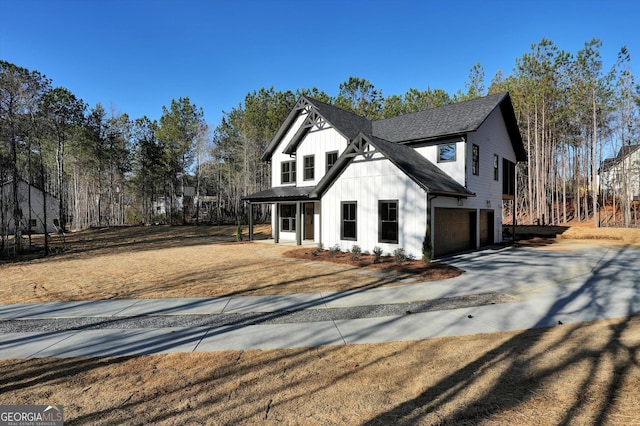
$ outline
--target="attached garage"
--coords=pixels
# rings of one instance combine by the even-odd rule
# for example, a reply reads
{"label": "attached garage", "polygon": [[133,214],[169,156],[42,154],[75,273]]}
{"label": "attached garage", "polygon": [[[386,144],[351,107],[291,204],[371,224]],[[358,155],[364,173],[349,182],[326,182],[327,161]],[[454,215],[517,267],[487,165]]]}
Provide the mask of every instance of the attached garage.
{"label": "attached garage", "polygon": [[450,254],[475,248],[476,220],[476,210],[451,208],[436,208],[434,219],[434,257],[441,257]]}
{"label": "attached garage", "polygon": [[[434,237],[434,257],[439,257],[463,251],[476,249],[477,221],[477,211],[473,209],[443,208],[435,208]],[[495,214],[494,210],[480,210],[479,231],[480,247],[494,244],[495,223]]]}

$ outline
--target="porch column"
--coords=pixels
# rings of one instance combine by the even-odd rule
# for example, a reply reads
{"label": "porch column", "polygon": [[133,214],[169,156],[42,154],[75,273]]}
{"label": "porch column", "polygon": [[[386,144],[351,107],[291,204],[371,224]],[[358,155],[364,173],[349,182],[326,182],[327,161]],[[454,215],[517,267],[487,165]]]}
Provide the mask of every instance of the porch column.
{"label": "porch column", "polygon": [[302,218],[301,212],[302,208],[300,202],[296,202],[296,219],[295,217],[296,224],[296,244],[298,245],[302,245],[302,227],[301,216]]}
{"label": "porch column", "polygon": [[249,234],[249,241],[253,241],[254,238],[253,233],[253,204],[250,202],[248,202],[248,214]]}
{"label": "porch column", "polygon": [[273,214],[274,220],[274,241],[276,244],[279,243],[279,203],[274,203],[274,210]]}
{"label": "porch column", "polygon": [[475,217],[476,222],[475,226],[476,228],[475,243],[475,248],[477,251],[480,247],[480,243],[481,225],[481,209],[477,208],[479,209],[476,209],[476,219]]}

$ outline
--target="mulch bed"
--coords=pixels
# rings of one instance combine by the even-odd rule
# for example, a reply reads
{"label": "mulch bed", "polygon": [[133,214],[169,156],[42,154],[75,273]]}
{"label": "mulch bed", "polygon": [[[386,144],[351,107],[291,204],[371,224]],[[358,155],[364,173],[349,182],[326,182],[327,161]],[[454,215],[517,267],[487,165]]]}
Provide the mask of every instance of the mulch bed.
{"label": "mulch bed", "polygon": [[405,276],[419,276],[421,280],[439,280],[457,277],[462,274],[464,270],[448,264],[437,262],[433,262],[426,264],[421,260],[415,259],[398,262],[393,256],[381,256],[379,263],[374,263],[374,255],[368,254],[360,254],[356,259],[352,259],[352,254],[344,252],[332,253],[328,250],[318,251],[314,248],[300,248],[285,252],[284,255],[288,257],[310,261],[319,261],[351,266],[352,267],[381,269],[381,271]]}

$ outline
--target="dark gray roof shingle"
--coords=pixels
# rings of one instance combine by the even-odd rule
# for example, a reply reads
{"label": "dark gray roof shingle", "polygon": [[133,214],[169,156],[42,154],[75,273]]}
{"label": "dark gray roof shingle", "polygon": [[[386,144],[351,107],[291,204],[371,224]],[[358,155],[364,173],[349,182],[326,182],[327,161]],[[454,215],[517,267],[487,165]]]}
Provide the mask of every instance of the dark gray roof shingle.
{"label": "dark gray roof shingle", "polygon": [[309,199],[309,195],[314,188],[313,186],[302,187],[290,186],[284,187],[274,187],[270,189],[251,194],[241,199],[252,202],[284,201],[304,200]]}
{"label": "dark gray roof shingle", "polygon": [[445,136],[461,134],[477,130],[495,108],[499,106],[506,94],[501,93],[480,98],[403,115],[373,122],[373,135],[392,142],[403,142],[439,138]]}

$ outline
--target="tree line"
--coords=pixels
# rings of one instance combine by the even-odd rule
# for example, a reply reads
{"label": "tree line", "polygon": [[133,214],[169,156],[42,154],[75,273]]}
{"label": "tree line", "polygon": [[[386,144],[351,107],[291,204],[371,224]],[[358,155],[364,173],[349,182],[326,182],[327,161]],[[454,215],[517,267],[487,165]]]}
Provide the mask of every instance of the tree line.
{"label": "tree line", "polygon": [[[602,43],[595,38],[574,54],[561,49],[550,40],[542,39],[516,60],[510,75],[498,71],[486,87],[484,70],[480,62],[472,66],[463,88],[451,95],[441,88],[410,89],[405,93],[386,96],[366,78],[350,77],[339,85],[336,97],[317,88],[277,91],[272,87],[251,91],[213,127],[204,121],[204,112],[186,97],[172,100],[157,121],[144,116],[134,119],[98,104],[91,107],[65,87],[57,87],[42,73],[0,60],[0,183],[11,188],[0,198],[0,219],[1,251],[8,247],[8,222],[25,223],[28,213],[19,208],[17,182],[25,181],[59,200],[60,230],[138,223],[228,223],[243,219],[245,212],[242,196],[271,187],[270,166],[260,160],[263,151],[302,94],[373,119],[386,118],[506,91],[510,91],[529,161],[518,166],[517,218],[520,223],[554,223],[592,219],[599,224],[616,222],[628,226],[635,224],[630,212],[639,206],[623,194],[596,192],[598,168],[605,156],[610,156],[636,141],[638,125],[639,91],[630,67],[630,54],[623,46],[615,63],[605,67],[600,52]],[[23,234],[29,227],[16,226],[12,233],[13,251],[22,249]],[[267,207],[255,212],[265,221],[270,213]],[[601,212],[608,203],[615,209]],[[630,179],[634,173],[622,173]]]}

